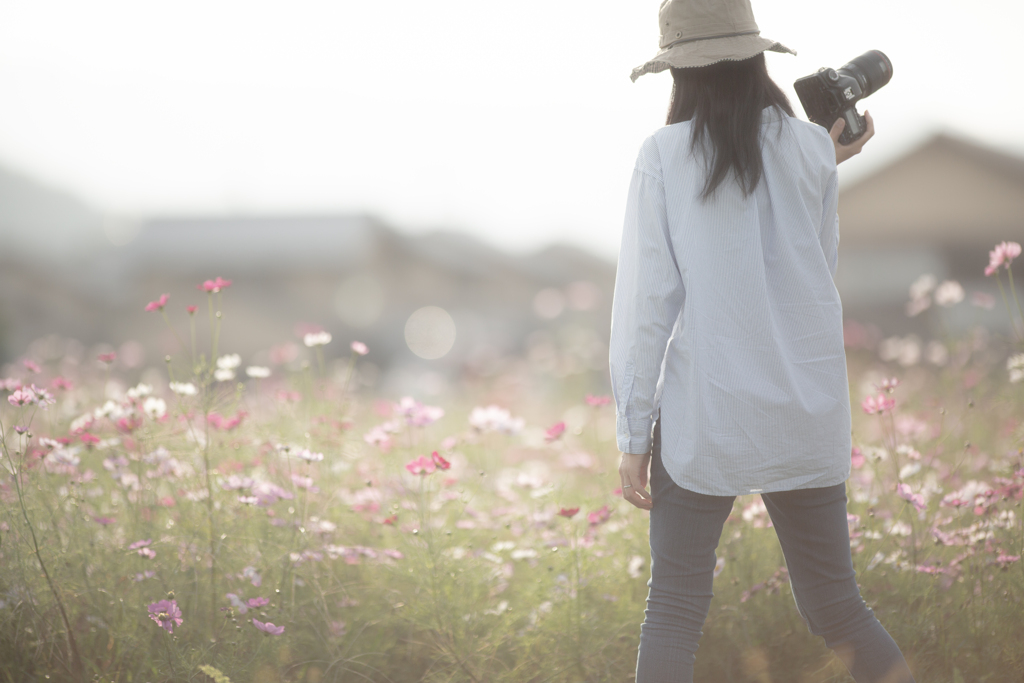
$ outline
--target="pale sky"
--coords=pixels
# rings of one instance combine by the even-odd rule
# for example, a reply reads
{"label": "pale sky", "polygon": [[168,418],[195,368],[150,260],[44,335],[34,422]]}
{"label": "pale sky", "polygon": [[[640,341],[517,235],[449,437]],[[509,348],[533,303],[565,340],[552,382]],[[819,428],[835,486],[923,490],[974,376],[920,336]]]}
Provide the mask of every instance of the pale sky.
{"label": "pale sky", "polygon": [[[460,228],[494,244],[520,250],[565,240],[611,256],[617,248],[627,185],[640,142],[663,123],[672,78],[665,72],[629,82],[630,71],[657,52],[657,0],[435,0],[296,0],[270,2],[255,0],[0,0],[0,164],[66,189],[112,215],[144,216],[168,213],[272,212],[369,212],[405,230]],[[868,49],[882,49],[895,64],[892,82],[865,102],[879,131],[862,155],[841,168],[846,183],[943,130],[1024,155],[1024,129],[1019,123],[1024,97],[1016,81],[1024,6],[1020,0],[859,0],[852,2],[752,0],[762,34],[798,50],[798,57],[768,53],[769,69],[803,115],[791,82],[824,66],[837,67]]]}

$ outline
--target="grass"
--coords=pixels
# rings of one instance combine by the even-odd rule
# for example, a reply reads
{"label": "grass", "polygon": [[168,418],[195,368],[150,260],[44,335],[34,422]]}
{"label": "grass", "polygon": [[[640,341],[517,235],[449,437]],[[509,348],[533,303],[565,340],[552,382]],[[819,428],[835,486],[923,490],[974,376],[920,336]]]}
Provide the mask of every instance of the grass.
{"label": "grass", "polygon": [[[359,383],[361,355],[326,363],[323,346],[313,346],[306,362],[275,367],[269,378],[238,381],[243,369],[217,350],[222,292],[211,292],[207,352],[196,354],[194,341],[168,361],[160,383],[142,384],[111,362],[57,356],[16,366],[22,382],[6,382],[8,398],[23,384],[49,388],[19,406],[7,400],[0,409],[3,445],[0,509],[0,681],[208,681],[221,674],[234,681],[519,682],[631,680],[648,577],[647,517],[619,498],[613,406],[583,398],[604,388],[606,379],[562,348],[554,361],[576,371],[564,374],[512,360],[494,375],[456,386],[443,396],[443,411],[397,397],[374,396]],[[1012,341],[950,340],[946,365],[884,363],[865,350],[848,351],[854,403],[895,375],[900,384],[881,393],[896,405],[869,416],[855,406],[853,472],[847,483],[854,563],[863,596],[904,651],[918,681],[1019,681],[1024,662],[1020,638],[1024,589],[1022,486],[1024,482],[1024,384],[1008,382],[1005,366]],[[738,498],[717,552],[724,561],[698,655],[696,680],[751,683],[850,681],[844,667],[800,621],[784,573],[782,552],[755,495]],[[159,600],[175,601],[181,624],[151,609]],[[422,455],[434,471],[414,474],[407,466]],[[195,394],[170,392],[168,381],[192,384]],[[551,441],[544,431],[560,421],[568,428]],[[482,414],[474,408],[493,404],[511,412]]]}

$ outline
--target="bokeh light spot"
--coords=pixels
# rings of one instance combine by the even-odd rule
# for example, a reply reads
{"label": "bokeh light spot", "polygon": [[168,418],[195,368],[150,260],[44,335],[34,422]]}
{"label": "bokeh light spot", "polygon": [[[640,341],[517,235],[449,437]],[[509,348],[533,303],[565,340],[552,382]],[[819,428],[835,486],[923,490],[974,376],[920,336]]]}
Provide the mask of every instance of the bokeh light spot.
{"label": "bokeh light spot", "polygon": [[417,310],[410,316],[405,325],[405,339],[409,348],[413,353],[421,358],[430,360],[441,358],[449,352],[454,344],[456,336],[456,326],[450,314],[442,308],[435,306],[427,306]]}

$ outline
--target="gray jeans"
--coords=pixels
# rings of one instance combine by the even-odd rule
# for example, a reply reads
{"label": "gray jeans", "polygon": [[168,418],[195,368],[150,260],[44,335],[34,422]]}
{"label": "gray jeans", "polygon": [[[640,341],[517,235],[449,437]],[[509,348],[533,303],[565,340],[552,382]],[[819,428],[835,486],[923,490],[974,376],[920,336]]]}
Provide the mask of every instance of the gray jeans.
{"label": "gray jeans", "polygon": [[[845,484],[828,487],[761,494],[784,553],[798,611],[812,633],[824,637],[826,645],[842,659],[857,683],[913,683],[913,678],[897,645],[861,598],[852,565],[847,518]],[[664,469],[660,454],[660,429],[656,426],[651,468],[652,509],[650,516],[651,574],[645,619],[642,625],[636,676],[636,683],[692,683],[698,640],[711,603],[715,553],[725,521],[732,509],[735,497],[702,495],[677,486]]]}

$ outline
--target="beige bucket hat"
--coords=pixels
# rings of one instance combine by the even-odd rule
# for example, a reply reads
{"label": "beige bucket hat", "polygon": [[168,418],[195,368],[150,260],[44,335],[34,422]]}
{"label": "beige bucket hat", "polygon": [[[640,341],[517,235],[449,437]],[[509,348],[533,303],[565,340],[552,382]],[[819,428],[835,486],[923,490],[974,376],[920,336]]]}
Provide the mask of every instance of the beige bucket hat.
{"label": "beige bucket hat", "polygon": [[796,55],[795,51],[775,41],[760,37],[749,0],[663,0],[659,11],[660,49],[654,58],[632,71],[631,80],[635,82],[643,74],[660,72],[673,67],[680,68],[706,66],[720,61],[748,59],[766,50]]}

